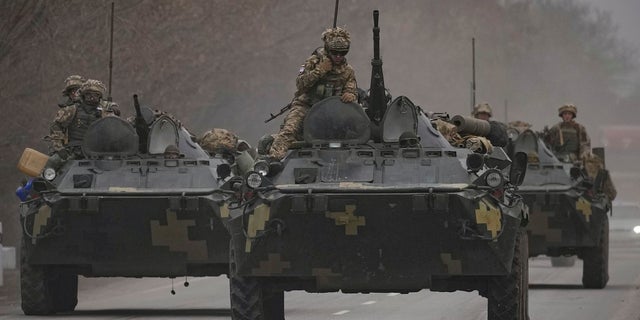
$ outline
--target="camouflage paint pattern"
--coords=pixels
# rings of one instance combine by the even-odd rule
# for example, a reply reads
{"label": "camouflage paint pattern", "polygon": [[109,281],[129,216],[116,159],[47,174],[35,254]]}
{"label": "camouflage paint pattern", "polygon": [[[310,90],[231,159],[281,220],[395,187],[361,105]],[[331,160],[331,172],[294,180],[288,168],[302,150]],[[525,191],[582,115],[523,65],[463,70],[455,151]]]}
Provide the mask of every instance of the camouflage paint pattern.
{"label": "camouflage paint pattern", "polygon": [[166,214],[167,224],[163,225],[157,220],[150,220],[151,234],[151,242],[153,246],[168,246],[170,251],[175,252],[184,252],[187,256],[187,260],[192,261],[200,261],[208,259],[206,240],[190,240],[189,235],[189,228],[196,225],[195,221],[187,219],[185,220],[178,219],[175,211],[167,209]]}

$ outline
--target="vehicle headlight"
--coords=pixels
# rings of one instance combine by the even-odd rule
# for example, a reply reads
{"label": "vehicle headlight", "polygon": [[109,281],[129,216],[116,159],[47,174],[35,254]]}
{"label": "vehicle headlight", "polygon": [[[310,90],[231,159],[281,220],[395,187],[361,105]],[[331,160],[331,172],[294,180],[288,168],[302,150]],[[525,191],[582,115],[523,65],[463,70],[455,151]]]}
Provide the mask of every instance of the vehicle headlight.
{"label": "vehicle headlight", "polygon": [[633,228],[633,232],[636,234],[640,234],[640,226],[636,226]]}
{"label": "vehicle headlight", "polygon": [[502,174],[498,171],[496,170],[492,170],[488,172],[487,172],[485,176],[485,181],[488,186],[492,188],[496,188],[500,187],[503,183],[504,182],[504,178]]}
{"label": "vehicle headlight", "polygon": [[466,161],[467,169],[473,172],[476,172],[483,168],[485,163],[483,155],[475,153],[470,153],[467,157]]}
{"label": "vehicle headlight", "polygon": [[256,172],[262,176],[266,176],[269,172],[269,165],[267,161],[263,160],[258,160],[254,165],[254,171]]}
{"label": "vehicle headlight", "polygon": [[254,189],[260,187],[260,186],[262,182],[262,177],[259,173],[255,172],[252,172],[248,174],[246,178],[246,182],[249,187]]}
{"label": "vehicle headlight", "polygon": [[56,177],[56,173],[55,169],[51,168],[45,168],[43,172],[43,176],[46,180],[51,181],[55,179]]}

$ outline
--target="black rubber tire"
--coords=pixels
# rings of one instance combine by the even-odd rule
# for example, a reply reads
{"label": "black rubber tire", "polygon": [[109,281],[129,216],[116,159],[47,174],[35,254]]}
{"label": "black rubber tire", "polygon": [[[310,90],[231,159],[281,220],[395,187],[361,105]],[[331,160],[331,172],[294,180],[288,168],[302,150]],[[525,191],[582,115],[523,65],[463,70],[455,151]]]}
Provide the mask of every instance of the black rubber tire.
{"label": "black rubber tire", "polygon": [[77,297],[78,289],[78,276],[75,274],[57,274],[57,277],[53,281],[53,295],[54,311],[65,313],[74,311],[78,301]]}
{"label": "black rubber tire", "polygon": [[583,274],[582,281],[584,288],[595,289],[601,289],[606,287],[609,279],[608,269],[609,247],[609,225],[608,218],[605,216],[600,239],[598,246],[583,249],[582,255],[583,263]]}
{"label": "black rubber tire", "polygon": [[554,267],[573,267],[577,258],[576,256],[570,256],[568,257],[562,256],[560,257],[551,257],[551,265]]}
{"label": "black rubber tire", "polygon": [[230,250],[230,287],[231,311],[232,319],[237,320],[284,320],[284,291],[270,291],[259,279],[252,277],[241,277],[236,274],[234,252],[233,247]]}
{"label": "black rubber tire", "polygon": [[519,230],[516,240],[511,274],[504,276],[493,277],[489,280],[488,289],[488,320],[525,320],[529,319],[528,314],[528,238],[525,230]]}
{"label": "black rubber tire", "polygon": [[30,265],[27,260],[27,255],[25,241],[28,241],[23,238],[20,253],[21,258],[20,269],[21,301],[21,307],[25,315],[49,315],[55,313],[52,286],[46,267],[37,265]]}
{"label": "black rubber tire", "polygon": [[27,262],[27,255],[26,246],[23,239],[21,250],[20,278],[21,290],[21,307],[25,315],[50,315],[59,312],[70,312],[74,310],[77,304],[78,275],[72,274],[59,273],[55,269],[45,265],[32,265]]}

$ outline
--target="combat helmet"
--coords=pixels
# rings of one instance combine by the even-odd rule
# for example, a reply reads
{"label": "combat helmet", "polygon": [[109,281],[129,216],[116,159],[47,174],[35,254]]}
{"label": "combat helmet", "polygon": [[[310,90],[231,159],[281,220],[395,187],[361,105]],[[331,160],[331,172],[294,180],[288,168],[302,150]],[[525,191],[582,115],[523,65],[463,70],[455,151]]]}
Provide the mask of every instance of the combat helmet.
{"label": "combat helmet", "polygon": [[573,114],[573,118],[576,118],[577,116],[577,107],[573,104],[565,104],[558,109],[558,116],[561,117],[562,117],[562,113],[567,111],[572,113]]}
{"label": "combat helmet", "polygon": [[485,102],[486,103],[480,103],[474,106],[472,113],[472,116],[477,116],[477,114],[482,113],[486,113],[490,116],[488,117],[492,117],[492,110],[489,104]]}
{"label": "combat helmet", "polygon": [[101,81],[92,79],[88,79],[83,84],[80,89],[81,94],[91,91],[95,92],[100,93],[101,96],[104,97],[106,93],[106,88],[104,84]]}
{"label": "combat helmet", "polygon": [[62,93],[65,94],[69,93],[72,89],[79,88],[83,85],[86,80],[85,78],[79,75],[71,75],[65,79],[65,87]]}
{"label": "combat helmet", "polygon": [[322,34],[322,39],[324,42],[325,51],[328,52],[333,51],[342,52],[346,54],[349,50],[350,44],[350,36],[348,32],[344,29],[340,27],[336,27],[325,30]]}

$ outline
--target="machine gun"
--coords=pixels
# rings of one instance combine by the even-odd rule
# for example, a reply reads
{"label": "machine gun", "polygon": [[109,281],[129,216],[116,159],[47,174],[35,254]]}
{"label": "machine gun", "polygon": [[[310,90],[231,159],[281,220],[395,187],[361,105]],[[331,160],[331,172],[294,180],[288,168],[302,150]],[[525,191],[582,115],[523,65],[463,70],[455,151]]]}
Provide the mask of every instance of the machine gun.
{"label": "machine gun", "polygon": [[368,109],[367,111],[368,115],[374,124],[379,125],[385,113],[387,106],[386,92],[382,67],[382,61],[380,57],[380,37],[379,35],[380,29],[378,25],[379,15],[379,11],[374,9],[373,14],[374,23],[373,32],[374,56],[371,61],[372,69],[370,89],[368,100]]}
{"label": "machine gun", "polygon": [[134,124],[137,134],[139,138],[139,150],[141,153],[145,153],[149,150],[147,150],[149,131],[149,127],[142,114],[142,113],[137,94],[133,95],[134,106],[136,113],[136,115]]}

